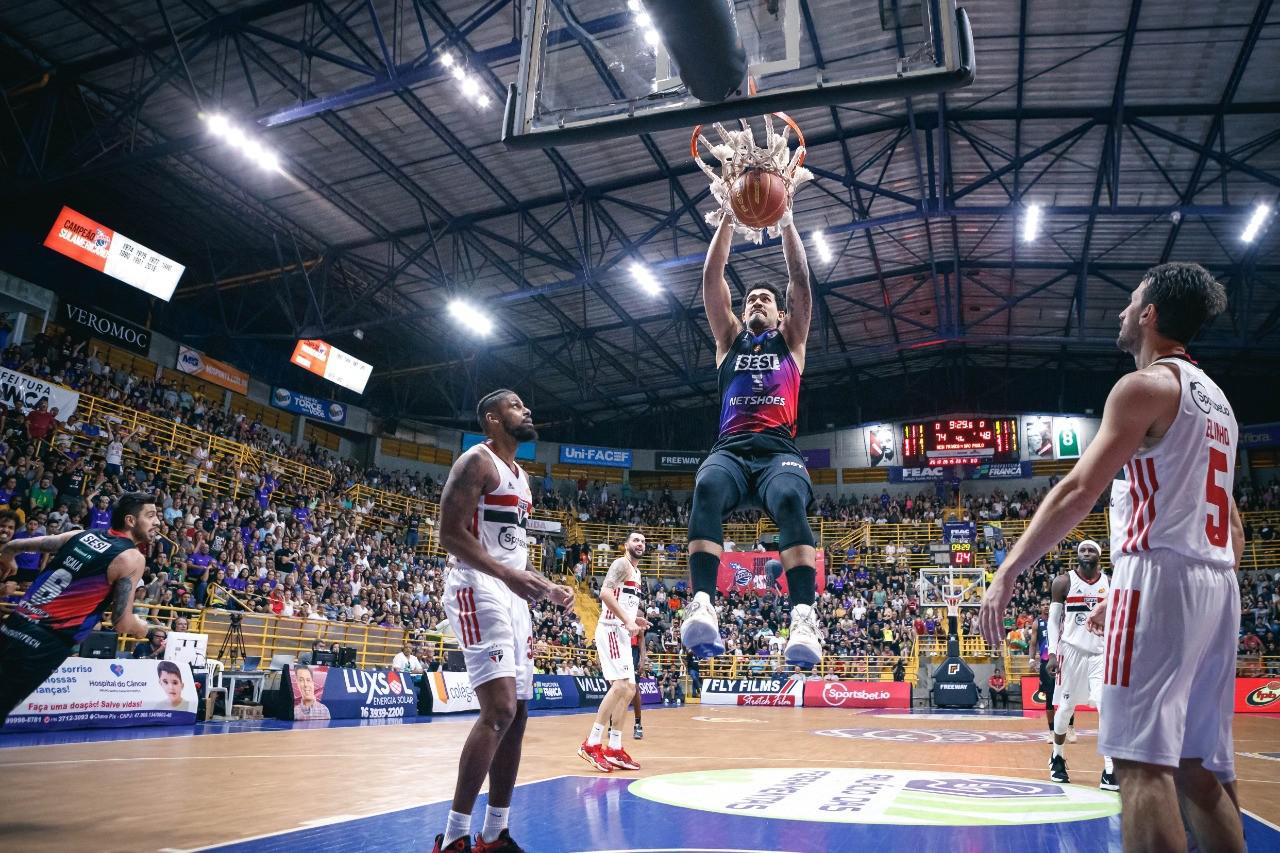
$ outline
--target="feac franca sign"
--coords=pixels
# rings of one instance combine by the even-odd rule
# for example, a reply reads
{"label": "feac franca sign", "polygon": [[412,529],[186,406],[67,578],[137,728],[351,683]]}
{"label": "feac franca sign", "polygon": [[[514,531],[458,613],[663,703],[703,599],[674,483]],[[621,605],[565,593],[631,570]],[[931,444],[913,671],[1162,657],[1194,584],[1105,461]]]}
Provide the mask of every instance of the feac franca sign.
{"label": "feac franca sign", "polygon": [[559,458],[561,463],[626,468],[632,468],[632,451],[626,450],[573,445],[561,445]]}

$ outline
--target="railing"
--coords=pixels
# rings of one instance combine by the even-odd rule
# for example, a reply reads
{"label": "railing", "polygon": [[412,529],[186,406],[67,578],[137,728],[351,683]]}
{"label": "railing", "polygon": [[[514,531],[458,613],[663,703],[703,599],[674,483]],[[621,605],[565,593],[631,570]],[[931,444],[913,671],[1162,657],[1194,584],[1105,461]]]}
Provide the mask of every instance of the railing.
{"label": "railing", "polygon": [[[1265,656],[1259,655],[1241,655],[1237,657],[1236,671],[1237,677],[1270,678],[1280,678],[1280,656]],[[1276,688],[1280,692],[1280,685]]]}

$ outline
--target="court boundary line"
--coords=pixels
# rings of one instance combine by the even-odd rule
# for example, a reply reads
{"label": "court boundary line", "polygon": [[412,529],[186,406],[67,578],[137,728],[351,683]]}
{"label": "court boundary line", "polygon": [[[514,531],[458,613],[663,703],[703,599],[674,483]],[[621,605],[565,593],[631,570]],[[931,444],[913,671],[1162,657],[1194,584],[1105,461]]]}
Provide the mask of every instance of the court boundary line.
{"label": "court boundary line", "polygon": [[[376,811],[361,815],[345,814],[318,819],[307,824],[276,831],[190,848],[163,847],[158,849],[158,853],[200,853],[232,845],[241,844],[342,823],[366,819],[402,811],[415,809],[450,801],[452,797],[444,797]],[[517,783],[516,788],[576,776],[582,774],[562,774],[555,776],[523,783]],[[480,792],[487,794],[486,789]]]}

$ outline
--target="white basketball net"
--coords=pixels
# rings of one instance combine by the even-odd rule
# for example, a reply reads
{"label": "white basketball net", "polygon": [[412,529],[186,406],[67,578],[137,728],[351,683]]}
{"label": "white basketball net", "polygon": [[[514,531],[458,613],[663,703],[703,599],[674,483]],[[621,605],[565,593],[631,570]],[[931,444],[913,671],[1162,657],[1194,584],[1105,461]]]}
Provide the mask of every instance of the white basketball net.
{"label": "white basketball net", "polygon": [[959,584],[955,584],[948,583],[942,585],[941,591],[941,595],[950,616],[958,616],[960,603],[962,601],[966,587]]}
{"label": "white basketball net", "polygon": [[[799,186],[813,177],[812,173],[802,165],[806,149],[802,140],[793,153],[789,146],[791,125],[785,122],[781,134],[774,129],[773,114],[764,116],[765,142],[763,147],[757,146],[751,126],[744,118],[739,120],[741,130],[728,130],[719,122],[712,124],[720,138],[720,144],[713,143],[702,133],[695,134],[695,161],[711,181],[711,193],[720,206],[704,216],[711,226],[717,226],[727,215],[734,224],[734,229],[756,244],[760,244],[766,231],[771,238],[779,236],[782,229],[792,221],[791,199]],[[781,176],[785,184],[788,197],[788,207],[780,220],[766,229],[752,228],[737,221],[730,206],[730,189],[738,178],[751,167],[773,172]],[[720,175],[697,154],[697,144],[704,145],[720,163]]]}

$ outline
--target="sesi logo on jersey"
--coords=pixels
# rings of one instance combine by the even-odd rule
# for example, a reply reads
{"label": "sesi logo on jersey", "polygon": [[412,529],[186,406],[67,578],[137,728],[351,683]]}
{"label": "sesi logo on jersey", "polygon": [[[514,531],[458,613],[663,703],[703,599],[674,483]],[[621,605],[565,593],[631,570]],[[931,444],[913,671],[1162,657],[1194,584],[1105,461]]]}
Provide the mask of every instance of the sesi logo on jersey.
{"label": "sesi logo on jersey", "polygon": [[740,354],[736,356],[734,366],[735,372],[758,372],[779,370],[780,366],[779,355],[772,353],[765,354]]}

